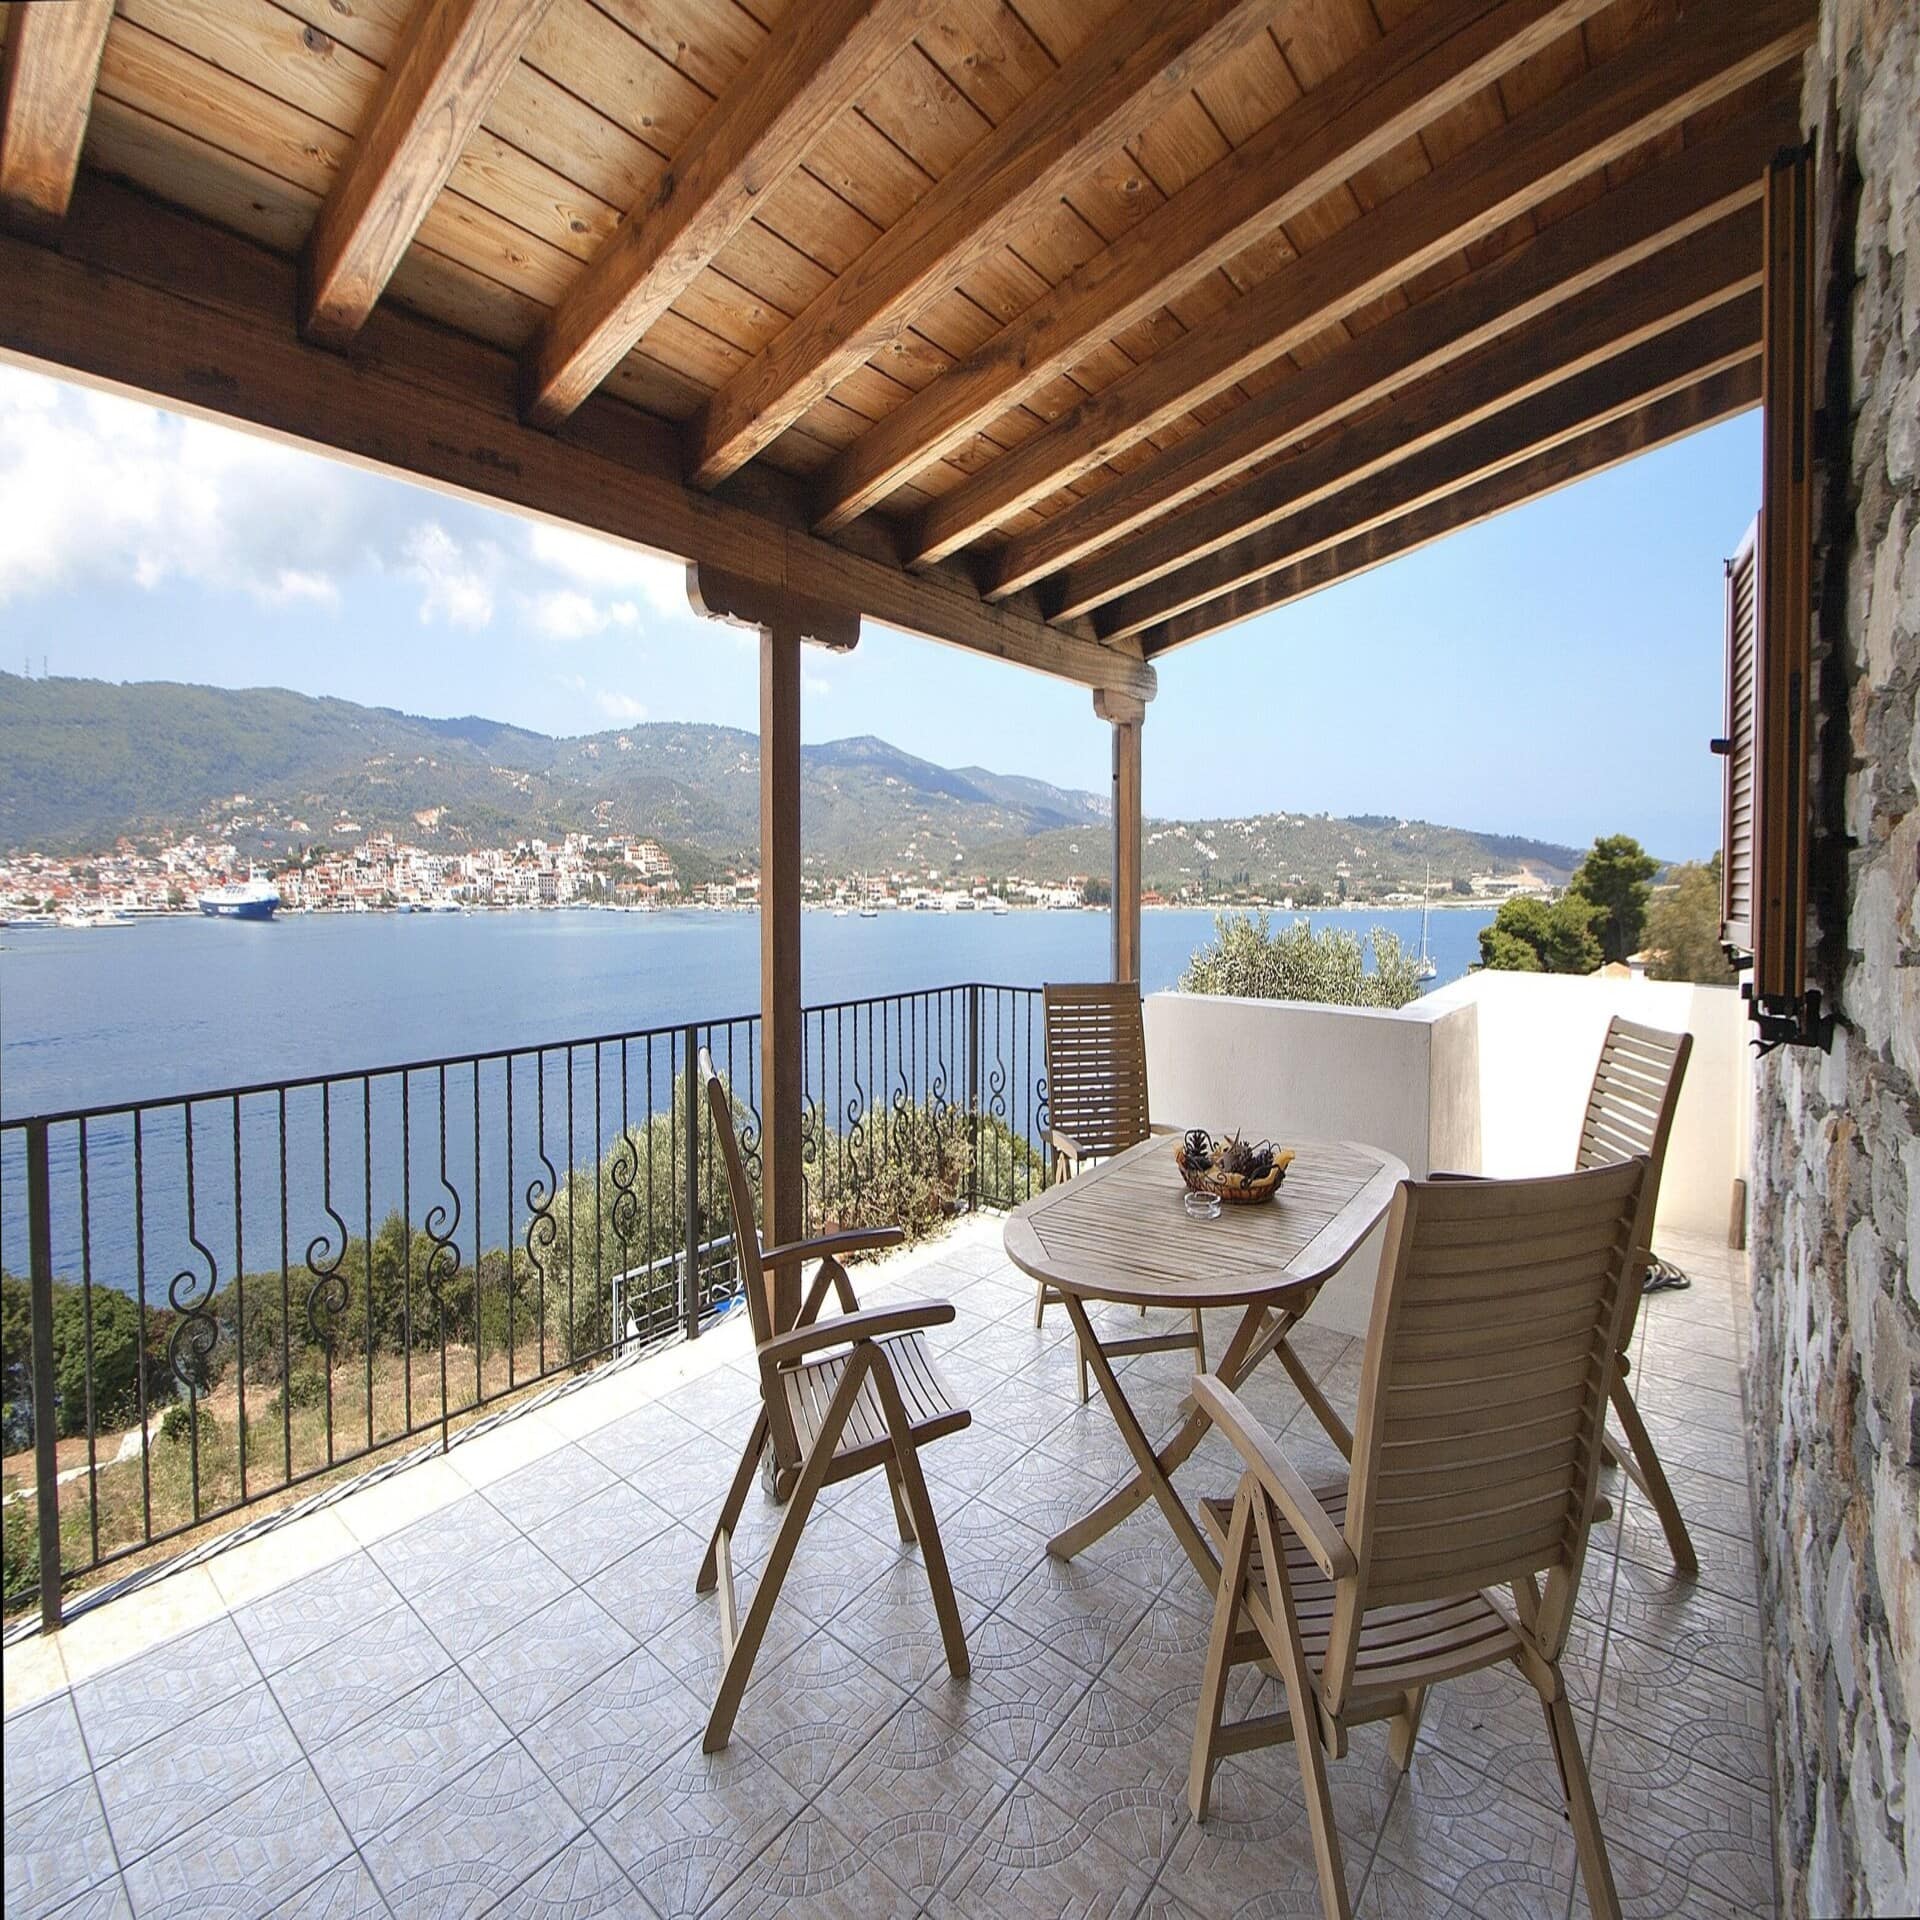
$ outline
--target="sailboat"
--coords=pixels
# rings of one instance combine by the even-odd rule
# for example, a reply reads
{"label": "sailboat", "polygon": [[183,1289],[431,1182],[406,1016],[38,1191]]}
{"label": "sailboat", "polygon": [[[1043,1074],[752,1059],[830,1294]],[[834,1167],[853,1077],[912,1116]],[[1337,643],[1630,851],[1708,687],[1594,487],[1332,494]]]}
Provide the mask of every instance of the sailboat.
{"label": "sailboat", "polygon": [[1431,981],[1437,977],[1438,968],[1430,953],[1429,944],[1429,913],[1428,898],[1430,891],[1430,862],[1423,871],[1423,897],[1420,947],[1414,970],[1416,978],[1422,981]]}

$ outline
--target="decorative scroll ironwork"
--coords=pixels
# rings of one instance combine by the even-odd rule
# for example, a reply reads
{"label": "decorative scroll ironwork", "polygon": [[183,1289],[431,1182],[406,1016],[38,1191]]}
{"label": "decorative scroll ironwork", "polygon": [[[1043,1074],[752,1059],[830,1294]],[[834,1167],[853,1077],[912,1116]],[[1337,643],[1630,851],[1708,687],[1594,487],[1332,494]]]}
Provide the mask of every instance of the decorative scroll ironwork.
{"label": "decorative scroll ironwork", "polygon": [[[432,1246],[422,1280],[433,1300],[436,1311],[444,1321],[444,1289],[461,1268],[461,1255],[456,1240],[462,1216],[461,1200],[447,1173],[446,1072],[443,1065],[438,1072],[438,1175],[447,1199],[429,1208],[423,1224]],[[444,1364],[444,1332],[442,1342]]]}
{"label": "decorative scroll ironwork", "polygon": [[544,1182],[538,1174],[528,1182],[525,1193],[529,1216],[524,1242],[531,1267],[539,1282],[540,1298],[544,1304],[548,1272],[544,1255],[551,1253],[557,1244],[560,1227],[554,1210],[559,1174],[547,1151],[546,1136],[545,1052],[536,1056],[536,1095],[537,1117],[536,1153],[545,1175]]}
{"label": "decorative scroll ironwork", "polygon": [[331,1085],[322,1084],[322,1206],[335,1231],[332,1240],[324,1231],[309,1241],[304,1260],[313,1281],[306,1294],[305,1317],[312,1337],[332,1359],[336,1334],[334,1319],[346,1310],[350,1297],[349,1279],[340,1271],[347,1251],[348,1228],[333,1204],[331,1176]]}
{"label": "decorative scroll ironwork", "polygon": [[[211,1382],[211,1361],[219,1342],[219,1326],[211,1307],[217,1286],[217,1261],[198,1235],[193,1104],[184,1104],[187,1238],[208,1269],[204,1277],[185,1267],[169,1282],[168,1297],[171,1308],[179,1315],[168,1339],[168,1360],[173,1374],[192,1396],[206,1391]],[[192,1296],[204,1285],[197,1299]]]}

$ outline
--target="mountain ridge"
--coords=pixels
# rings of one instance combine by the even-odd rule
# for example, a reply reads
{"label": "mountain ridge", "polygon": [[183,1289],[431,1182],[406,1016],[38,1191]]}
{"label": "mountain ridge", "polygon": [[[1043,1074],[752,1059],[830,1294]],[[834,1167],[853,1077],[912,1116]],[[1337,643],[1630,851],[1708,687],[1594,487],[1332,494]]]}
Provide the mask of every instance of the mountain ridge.
{"label": "mountain ridge", "polygon": [[[741,729],[689,722],[652,722],[559,738],[475,714],[437,719],[279,688],[223,689],[164,681],[122,683],[0,674],[0,848],[68,856],[101,851],[119,841],[197,835],[236,844],[244,858],[282,859],[341,835],[379,832],[455,850],[579,832],[644,835],[708,861],[753,863],[758,825],[758,737]],[[870,734],[802,748],[807,860],[818,871],[1022,872],[1045,880],[1106,871],[1108,797],[978,766],[942,767]],[[1146,885],[1159,891],[1218,890],[1232,875],[1259,892],[1333,890],[1344,878],[1357,896],[1419,881],[1429,863],[1437,885],[1500,862],[1564,879],[1578,852],[1543,840],[1368,815],[1346,819],[1273,810],[1255,816],[1147,823]]]}

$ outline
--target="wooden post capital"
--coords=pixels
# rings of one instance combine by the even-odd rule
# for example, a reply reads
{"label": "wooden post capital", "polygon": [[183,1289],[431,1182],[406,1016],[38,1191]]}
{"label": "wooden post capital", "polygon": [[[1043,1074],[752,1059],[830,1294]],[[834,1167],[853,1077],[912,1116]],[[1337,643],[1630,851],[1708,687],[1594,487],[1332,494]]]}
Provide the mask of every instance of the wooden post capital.
{"label": "wooden post capital", "polygon": [[1093,706],[1097,717],[1116,725],[1137,725],[1143,722],[1147,704],[1145,698],[1130,692],[1107,688],[1096,688],[1093,692]]}
{"label": "wooden post capital", "polygon": [[837,652],[849,652],[859,643],[861,614],[700,562],[689,562],[686,571],[687,594],[694,611],[703,616],[800,639]]}

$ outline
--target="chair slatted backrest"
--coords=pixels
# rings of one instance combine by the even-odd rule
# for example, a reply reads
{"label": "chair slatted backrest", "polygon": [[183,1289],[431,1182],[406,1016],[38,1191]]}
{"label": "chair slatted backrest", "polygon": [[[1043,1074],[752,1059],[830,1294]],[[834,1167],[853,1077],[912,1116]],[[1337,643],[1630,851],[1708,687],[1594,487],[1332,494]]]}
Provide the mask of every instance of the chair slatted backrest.
{"label": "chair slatted backrest", "polygon": [[1638,1158],[1572,1174],[1518,1181],[1403,1183],[1393,1202],[1360,1391],[1346,1528],[1360,1571],[1340,1592],[1324,1675],[1330,1709],[1337,1711],[1351,1677],[1360,1614],[1369,1608],[1441,1598],[1544,1575],[1547,1587],[1536,1630],[1541,1653],[1557,1658],[1571,1613],[1596,1491],[1608,1384],[1614,1368],[1647,1186],[1647,1161]]}
{"label": "chair slatted backrest", "polygon": [[1150,1127],[1142,1002],[1135,983],[1046,984],[1043,994],[1049,1126],[1073,1139],[1084,1155],[1103,1156],[1119,1152],[1149,1137]]}
{"label": "chair slatted backrest", "polygon": [[1693,1044],[1693,1035],[1641,1026],[1615,1016],[1609,1021],[1582,1125],[1575,1166],[1582,1169],[1603,1165],[1640,1153],[1649,1159],[1648,1242],[1640,1247],[1633,1277],[1635,1297],[1623,1330],[1623,1340],[1630,1338],[1638,1306],[1638,1292],[1650,1250],[1651,1225],[1679,1095]]}
{"label": "chair slatted backrest", "polygon": [[731,1092],[717,1072],[706,1048],[699,1053],[699,1073],[705,1092],[714,1131],[719,1143],[726,1176],[742,1292],[746,1296],[756,1348],[775,1336],[770,1278],[763,1270],[753,1191],[739,1150]]}

